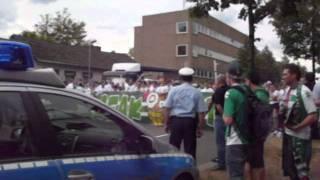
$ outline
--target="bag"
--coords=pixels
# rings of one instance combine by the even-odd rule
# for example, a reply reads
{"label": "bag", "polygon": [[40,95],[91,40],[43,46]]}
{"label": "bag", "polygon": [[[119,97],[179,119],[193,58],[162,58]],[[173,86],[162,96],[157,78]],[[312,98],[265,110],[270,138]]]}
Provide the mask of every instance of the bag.
{"label": "bag", "polygon": [[246,123],[242,123],[242,125],[238,126],[240,133],[242,133],[248,137],[249,138],[249,142],[256,141],[261,141],[265,140],[271,131],[272,130],[273,120],[272,116],[273,112],[273,109],[271,105],[267,103],[265,103],[259,100],[254,93],[248,88],[244,88],[240,86],[238,86],[233,87],[233,88],[239,91],[246,96],[247,100],[247,110],[248,112],[247,117],[247,121]]}

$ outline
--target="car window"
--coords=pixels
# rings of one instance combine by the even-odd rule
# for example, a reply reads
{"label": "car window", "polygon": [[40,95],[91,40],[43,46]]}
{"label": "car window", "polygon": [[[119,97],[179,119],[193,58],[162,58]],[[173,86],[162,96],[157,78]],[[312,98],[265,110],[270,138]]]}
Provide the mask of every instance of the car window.
{"label": "car window", "polygon": [[44,106],[51,123],[57,133],[57,137],[59,144],[64,154],[101,153],[120,153],[126,150],[123,143],[124,135],[123,131],[119,125],[116,122],[111,114],[96,106],[81,100],[75,98],[53,94],[39,94],[41,101]]}
{"label": "car window", "polygon": [[23,157],[27,157],[32,155],[31,147],[30,138],[28,138],[26,126],[27,116],[22,100],[21,95],[17,92],[0,92],[0,159],[6,159]]}

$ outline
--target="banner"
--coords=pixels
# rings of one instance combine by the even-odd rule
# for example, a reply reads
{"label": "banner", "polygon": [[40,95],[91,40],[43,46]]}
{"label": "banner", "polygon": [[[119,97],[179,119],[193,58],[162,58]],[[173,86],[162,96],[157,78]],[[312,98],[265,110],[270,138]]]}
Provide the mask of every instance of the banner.
{"label": "banner", "polygon": [[[163,105],[166,97],[162,94],[154,93],[147,93],[149,94],[138,92],[109,92],[97,97],[108,106],[115,109],[119,111],[131,119],[138,122],[145,123],[151,123],[156,126],[163,126],[164,118]],[[212,108],[206,117],[206,125],[209,127],[213,127],[213,123],[215,116],[214,108]],[[208,104],[211,100],[212,93],[202,93],[206,103]]]}

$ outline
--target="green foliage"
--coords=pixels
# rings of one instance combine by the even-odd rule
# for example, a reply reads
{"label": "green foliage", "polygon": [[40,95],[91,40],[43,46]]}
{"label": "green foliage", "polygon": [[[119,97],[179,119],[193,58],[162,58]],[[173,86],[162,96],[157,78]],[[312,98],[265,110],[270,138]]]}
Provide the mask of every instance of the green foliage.
{"label": "green foliage", "polygon": [[[255,70],[259,75],[262,83],[270,80],[277,83],[280,82],[282,67],[282,63],[276,61],[268,47],[265,47],[261,52],[256,49],[255,50],[255,62],[256,60]],[[249,73],[250,71],[250,60],[248,55],[250,54],[250,50],[247,44],[239,51],[238,56],[238,58],[240,62],[242,69],[243,67],[244,72]]]}
{"label": "green foliage", "polygon": [[272,22],[275,27],[276,31],[280,38],[281,43],[284,45],[284,53],[296,59],[315,59],[320,56],[319,52],[320,52],[320,0],[278,0],[278,6],[277,11],[274,13]]}
{"label": "green foliage", "polygon": [[34,25],[36,31],[23,31],[21,34],[22,37],[44,40],[52,42],[64,44],[69,45],[78,45],[88,43],[83,39],[86,37],[85,24],[84,22],[78,22],[72,19],[70,14],[66,8],[62,12],[58,12],[54,15],[46,14],[41,16],[41,21]]}
{"label": "green foliage", "polygon": [[129,56],[134,57],[135,56],[134,53],[134,48],[130,48],[128,54]]}

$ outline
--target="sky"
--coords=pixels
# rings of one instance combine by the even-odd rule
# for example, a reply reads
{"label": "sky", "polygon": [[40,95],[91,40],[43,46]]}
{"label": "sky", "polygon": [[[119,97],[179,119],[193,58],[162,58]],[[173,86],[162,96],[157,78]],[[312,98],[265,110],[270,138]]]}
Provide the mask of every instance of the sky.
{"label": "sky", "polygon": [[[86,23],[87,36],[87,40],[96,39],[95,45],[101,46],[102,50],[108,52],[113,51],[121,53],[128,53],[129,49],[134,46],[134,26],[142,26],[142,16],[180,10],[183,10],[183,0],[0,0],[1,7],[0,10],[0,38],[7,38],[13,34],[18,34],[25,30],[34,30],[34,24],[40,21],[40,15],[47,14],[53,14],[58,11],[62,11],[64,8],[68,8],[72,18],[77,21],[82,21]],[[273,53],[276,59],[280,61],[283,54],[279,39],[274,31],[273,26],[269,23],[270,19],[266,19],[258,24],[256,31],[256,37],[262,40],[255,45],[261,50],[267,45]],[[222,11],[212,11],[211,15],[242,32],[248,35],[248,23],[237,18],[241,6],[231,6],[231,8]],[[189,7],[191,4],[187,3],[185,7]],[[311,65],[306,64],[307,68]]]}

